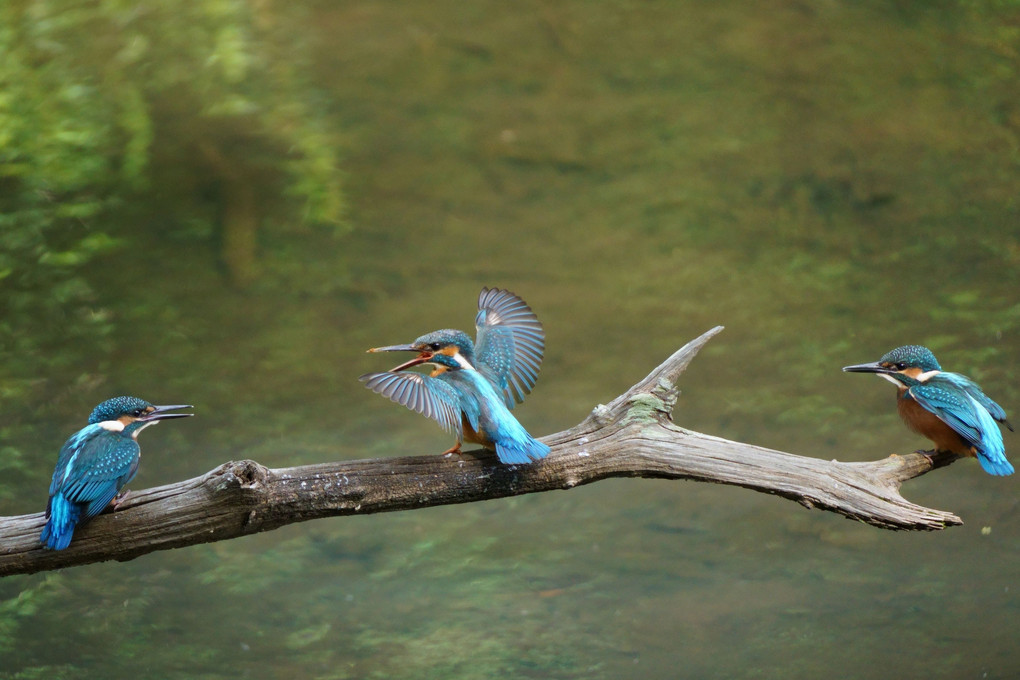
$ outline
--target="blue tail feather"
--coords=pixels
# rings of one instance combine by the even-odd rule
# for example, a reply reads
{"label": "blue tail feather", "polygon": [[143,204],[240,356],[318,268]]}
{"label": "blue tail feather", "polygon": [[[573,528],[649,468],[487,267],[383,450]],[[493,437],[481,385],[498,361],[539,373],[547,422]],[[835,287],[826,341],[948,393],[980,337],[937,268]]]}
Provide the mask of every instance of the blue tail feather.
{"label": "blue tail feather", "polygon": [[496,444],[496,450],[499,461],[505,464],[527,464],[541,459],[547,456],[551,449],[545,444],[529,437],[527,441],[523,442],[518,446],[516,441],[509,445],[498,442]]}
{"label": "blue tail feather", "polygon": [[990,474],[1002,476],[1013,474],[1014,468],[1006,458],[1002,432],[993,420],[992,414],[977,400],[973,396],[969,396],[973,406],[973,412],[976,417],[979,426],[980,442],[975,448],[979,462],[984,470]]}
{"label": "blue tail feather", "polygon": [[1014,473],[1014,468],[1004,456],[999,457],[994,459],[980,450],[977,455],[979,463],[984,470],[991,475],[1006,476]]}
{"label": "blue tail feather", "polygon": [[59,493],[50,498],[48,510],[49,518],[41,534],[40,541],[48,548],[56,550],[65,549],[70,543],[75,529],[80,517],[80,507],[67,501],[62,494]]}

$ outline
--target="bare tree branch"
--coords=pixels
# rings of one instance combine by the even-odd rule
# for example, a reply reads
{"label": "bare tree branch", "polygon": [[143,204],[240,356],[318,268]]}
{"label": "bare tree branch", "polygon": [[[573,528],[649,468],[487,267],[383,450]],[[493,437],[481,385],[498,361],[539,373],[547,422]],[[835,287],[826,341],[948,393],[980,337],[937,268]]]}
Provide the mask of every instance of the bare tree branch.
{"label": "bare tree branch", "polygon": [[676,381],[703,345],[723,328],[717,326],[683,347],[636,385],[607,405],[598,405],[584,421],[572,429],[542,438],[553,450],[539,463],[512,467],[499,464],[494,454],[484,451],[466,452],[452,459],[433,455],[329,463],[272,470],[249,460],[229,462],[197,478],[133,493],[116,511],[99,515],[77,531],[70,547],[62,551],[43,550],[38,539],[45,520],[41,513],[0,519],[0,576],[113,560],[125,561],[150,552],[227,539],[273,529],[299,521],[341,515],[364,514],[470,502],[578,486],[611,477],[685,479],[735,485],[797,501],[806,507],[827,510],[882,528],[902,530],[936,530],[963,523],[956,515],[908,503],[898,492],[902,483],[955,460],[954,456],[932,456],[916,453],[871,462],[847,463],[803,457],[685,430],[670,421],[677,394]]}

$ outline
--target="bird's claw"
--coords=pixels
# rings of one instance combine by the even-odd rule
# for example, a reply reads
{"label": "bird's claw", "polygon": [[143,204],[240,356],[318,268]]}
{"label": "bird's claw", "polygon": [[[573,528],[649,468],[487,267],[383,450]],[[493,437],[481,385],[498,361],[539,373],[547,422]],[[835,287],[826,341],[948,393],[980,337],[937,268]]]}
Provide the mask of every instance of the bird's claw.
{"label": "bird's claw", "polygon": [[111,500],[110,505],[113,511],[117,511],[122,503],[124,503],[131,493],[130,490],[124,490],[118,494]]}

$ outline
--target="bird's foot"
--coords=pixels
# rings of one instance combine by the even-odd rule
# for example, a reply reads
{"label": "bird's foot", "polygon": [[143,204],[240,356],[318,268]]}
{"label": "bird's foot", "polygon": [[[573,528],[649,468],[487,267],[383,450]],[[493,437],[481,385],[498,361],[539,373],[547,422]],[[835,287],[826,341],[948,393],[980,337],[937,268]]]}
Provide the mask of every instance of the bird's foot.
{"label": "bird's foot", "polygon": [[444,458],[448,458],[456,454],[460,455],[461,451],[461,443],[459,442],[452,447],[441,454]]}
{"label": "bird's foot", "polygon": [[922,455],[930,461],[933,470],[935,469],[947,466],[959,459],[961,456],[951,451],[933,449],[931,450],[919,450],[915,452]]}
{"label": "bird's foot", "polygon": [[112,511],[117,511],[122,503],[124,503],[131,493],[130,490],[124,490],[118,494],[111,500],[110,505]]}

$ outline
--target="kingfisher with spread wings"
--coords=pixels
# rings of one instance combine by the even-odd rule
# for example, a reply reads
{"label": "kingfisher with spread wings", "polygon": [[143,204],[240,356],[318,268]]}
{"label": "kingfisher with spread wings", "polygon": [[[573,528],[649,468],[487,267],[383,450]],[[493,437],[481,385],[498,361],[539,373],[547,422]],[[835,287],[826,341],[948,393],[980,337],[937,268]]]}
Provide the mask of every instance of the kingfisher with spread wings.
{"label": "kingfisher with spread wings", "polygon": [[[549,446],[533,438],[510,412],[514,405],[523,401],[536,382],[544,351],[543,327],[529,306],[519,297],[507,290],[483,288],[479,296],[476,320],[477,338],[474,344],[467,334],[459,330],[447,329],[431,332],[408,344],[372,348],[369,352],[398,351],[417,351],[416,357],[386,372],[365,374],[359,378],[368,388],[437,422],[459,438],[445,454],[458,453],[465,440],[495,451],[503,464],[526,464],[542,459],[550,452]],[[429,375],[406,370],[422,364],[430,364],[434,369]]]}

